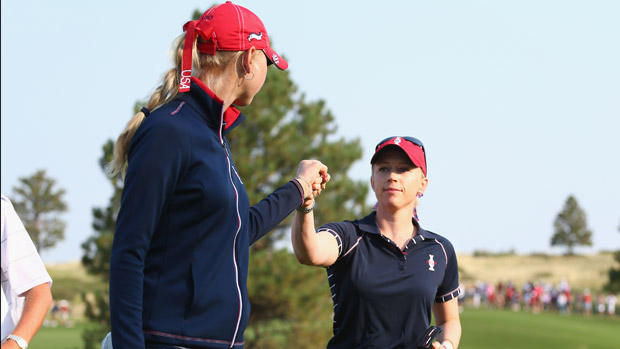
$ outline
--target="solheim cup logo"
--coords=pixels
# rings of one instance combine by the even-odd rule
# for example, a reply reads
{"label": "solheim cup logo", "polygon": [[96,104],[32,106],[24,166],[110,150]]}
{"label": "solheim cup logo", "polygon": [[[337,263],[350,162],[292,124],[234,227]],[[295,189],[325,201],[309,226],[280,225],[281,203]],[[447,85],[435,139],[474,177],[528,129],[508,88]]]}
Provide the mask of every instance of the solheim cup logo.
{"label": "solheim cup logo", "polygon": [[429,255],[429,260],[425,261],[428,263],[429,267],[429,269],[427,270],[434,271],[435,271],[434,266],[438,263],[434,261],[434,255],[430,254]]}
{"label": "solheim cup logo", "polygon": [[401,142],[401,138],[400,137],[396,137],[393,142],[393,143],[397,145]]}

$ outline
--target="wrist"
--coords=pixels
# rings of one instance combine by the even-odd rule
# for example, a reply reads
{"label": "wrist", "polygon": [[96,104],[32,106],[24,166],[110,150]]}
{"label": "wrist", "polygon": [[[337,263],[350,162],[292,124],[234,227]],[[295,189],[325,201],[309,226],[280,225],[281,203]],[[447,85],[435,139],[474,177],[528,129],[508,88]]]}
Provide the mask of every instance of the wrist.
{"label": "wrist", "polygon": [[294,178],[298,181],[298,182],[302,188],[303,192],[303,195],[304,199],[310,196],[312,192],[312,187],[308,180],[303,177],[304,176],[299,175]]}
{"label": "wrist", "polygon": [[6,341],[11,341],[15,342],[20,349],[24,349],[28,348],[28,342],[19,336],[16,335],[11,333],[7,336]]}
{"label": "wrist", "polygon": [[316,201],[312,200],[312,204],[309,206],[305,206],[303,205],[296,208],[297,211],[301,213],[306,214],[310,213],[314,208],[315,204],[315,202]]}
{"label": "wrist", "polygon": [[453,342],[449,339],[445,339],[441,342],[442,344],[441,349],[456,349]]}

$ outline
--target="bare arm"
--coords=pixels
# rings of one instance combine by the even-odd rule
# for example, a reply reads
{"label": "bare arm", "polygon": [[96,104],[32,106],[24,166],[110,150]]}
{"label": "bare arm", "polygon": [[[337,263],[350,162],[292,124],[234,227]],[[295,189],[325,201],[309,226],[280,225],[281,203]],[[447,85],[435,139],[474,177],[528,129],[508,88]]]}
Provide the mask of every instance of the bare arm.
{"label": "bare arm", "polygon": [[[297,211],[293,222],[291,235],[293,247],[297,258],[302,264],[314,266],[328,266],[334,263],[338,256],[338,246],[336,240],[330,233],[324,232],[315,233],[314,216],[312,211],[306,213]],[[310,187],[304,201],[302,208],[310,208],[314,206],[315,200],[320,194],[331,177],[327,172],[327,167],[315,161],[304,160],[300,163],[297,178],[306,185],[304,189]]]}
{"label": "bare arm", "polygon": [[337,242],[333,235],[327,232],[315,232],[314,217],[312,211],[306,214],[298,211],[295,216],[291,234],[294,251],[297,258],[301,263],[306,265],[326,267],[332,265],[336,260],[338,256],[338,247]]}
{"label": "bare arm", "polygon": [[438,337],[437,342],[433,343],[433,348],[442,348],[442,344],[447,348],[452,348],[448,345],[452,344],[454,349],[458,347],[461,335],[461,327],[458,308],[458,298],[455,298],[449,301],[441,303],[435,303],[433,306],[433,312],[436,324],[441,327],[443,330]]}
{"label": "bare arm", "polygon": [[[25,299],[23,312],[21,318],[12,333],[24,339],[29,343],[41,326],[52,302],[52,297],[49,284],[45,283],[34,287],[25,293]],[[14,340],[8,340],[2,344],[2,349],[19,348]]]}

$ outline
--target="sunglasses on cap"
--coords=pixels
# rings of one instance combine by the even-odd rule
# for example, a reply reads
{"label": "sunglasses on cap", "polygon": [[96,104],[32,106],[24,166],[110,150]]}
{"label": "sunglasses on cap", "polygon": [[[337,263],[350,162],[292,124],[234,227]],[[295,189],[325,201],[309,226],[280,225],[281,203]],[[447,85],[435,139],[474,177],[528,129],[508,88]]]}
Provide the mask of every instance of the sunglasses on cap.
{"label": "sunglasses on cap", "polygon": [[393,137],[388,137],[382,140],[376,145],[375,150],[376,151],[378,147],[387,141],[393,139],[397,137],[408,141],[420,147],[421,147],[425,154],[425,151],[423,143],[418,139],[414,137],[404,136],[391,136]]}

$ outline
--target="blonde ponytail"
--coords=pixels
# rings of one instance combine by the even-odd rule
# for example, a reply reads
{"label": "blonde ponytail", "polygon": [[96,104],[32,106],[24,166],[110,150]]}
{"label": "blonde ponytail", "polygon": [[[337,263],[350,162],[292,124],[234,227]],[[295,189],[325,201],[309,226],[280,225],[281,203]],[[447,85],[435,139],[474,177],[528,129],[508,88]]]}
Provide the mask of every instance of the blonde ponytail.
{"label": "blonde ponytail", "polygon": [[[223,84],[223,78],[227,69],[239,69],[239,59],[245,51],[217,51],[215,55],[200,54],[196,48],[197,41],[193,42],[192,58],[193,76],[197,77],[213,90]],[[185,33],[175,40],[173,46],[173,54],[174,68],[170,69],[162,78],[161,84],[154,90],[147,103],[146,108],[151,111],[167,103],[176,97],[179,92],[179,85]],[[114,158],[107,166],[107,174],[111,177],[119,175],[124,179],[127,170],[129,146],[137,130],[147,116],[141,111],[132,117],[116,140],[114,148]]]}

